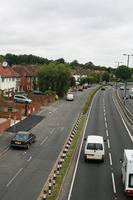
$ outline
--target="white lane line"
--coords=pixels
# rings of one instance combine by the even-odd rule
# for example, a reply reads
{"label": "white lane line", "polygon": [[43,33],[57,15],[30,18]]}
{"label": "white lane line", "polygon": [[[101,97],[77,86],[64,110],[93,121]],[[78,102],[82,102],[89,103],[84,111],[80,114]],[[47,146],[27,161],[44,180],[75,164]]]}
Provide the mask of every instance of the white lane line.
{"label": "white lane line", "polygon": [[106,116],[104,119],[107,124],[107,121]]}
{"label": "white lane line", "polygon": [[48,135],[46,138],[45,137],[43,141],[42,141],[40,145],[43,145],[46,141],[48,139]]}
{"label": "white lane line", "polygon": [[116,188],[115,184],[114,173],[111,173],[112,178],[113,190],[115,194],[116,192]]}
{"label": "white lane line", "polygon": [[110,142],[108,138],[107,141],[108,147],[110,150]]}
{"label": "white lane line", "polygon": [[64,127],[61,127],[60,130],[63,131],[64,129]]}
{"label": "white lane line", "polygon": [[112,165],[112,157],[110,151],[109,153],[109,158],[111,167]]}
{"label": "white lane line", "polygon": [[125,127],[127,131],[132,142],[133,142],[133,138],[132,134],[131,134],[129,129],[128,128],[122,115],[119,110],[117,105],[114,99],[113,100],[113,101],[116,107],[116,109],[120,116]]}
{"label": "white lane line", "polygon": [[19,168],[19,170],[8,183],[6,186],[7,187],[11,186],[10,185],[21,172],[23,169],[22,167],[20,170]]}
{"label": "white lane line", "polygon": [[28,163],[32,158],[32,157],[31,155],[27,161]]}
{"label": "white lane line", "polygon": [[107,126],[107,122],[105,122],[105,126],[106,130],[108,127]]}
{"label": "white lane line", "polygon": [[106,129],[106,133],[107,137],[109,136],[108,131],[108,129]]}
{"label": "white lane line", "polygon": [[50,132],[51,135],[55,130],[55,128],[53,128]]}
{"label": "white lane line", "polygon": [[72,194],[72,190],[73,188],[74,182],[76,175],[78,165],[81,152],[82,147],[85,134],[87,127],[88,122],[92,108],[93,103],[96,96],[97,95],[95,95],[91,103],[91,104],[87,118],[84,128],[83,134],[80,146],[77,159],[76,163],[75,168],[72,179],[69,192],[67,200],[70,200]]}

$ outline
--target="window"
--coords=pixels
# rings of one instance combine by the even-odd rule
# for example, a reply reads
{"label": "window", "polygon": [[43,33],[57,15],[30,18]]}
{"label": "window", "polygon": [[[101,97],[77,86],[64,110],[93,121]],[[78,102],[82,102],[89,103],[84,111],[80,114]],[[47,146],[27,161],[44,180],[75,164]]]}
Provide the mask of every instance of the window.
{"label": "window", "polygon": [[2,82],[4,82],[4,78],[2,76]]}
{"label": "window", "polygon": [[88,143],[87,145],[87,149],[90,150],[103,150],[102,144],[94,143]]}
{"label": "window", "polygon": [[133,174],[129,174],[129,187],[132,188],[133,188]]}

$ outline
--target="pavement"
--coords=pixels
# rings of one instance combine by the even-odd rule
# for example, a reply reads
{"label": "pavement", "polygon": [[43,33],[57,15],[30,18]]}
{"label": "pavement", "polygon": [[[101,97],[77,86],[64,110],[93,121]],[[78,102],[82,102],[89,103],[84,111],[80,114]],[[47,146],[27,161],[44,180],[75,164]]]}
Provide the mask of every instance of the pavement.
{"label": "pavement", "polygon": [[31,115],[27,117],[20,121],[16,121],[15,123],[13,122],[11,123],[11,127],[10,127],[4,131],[0,133],[0,156],[1,156],[8,150],[10,146],[10,142],[11,138],[15,135],[16,132],[21,131],[28,131],[30,130],[35,126],[43,119],[45,118],[43,116],[35,115]]}

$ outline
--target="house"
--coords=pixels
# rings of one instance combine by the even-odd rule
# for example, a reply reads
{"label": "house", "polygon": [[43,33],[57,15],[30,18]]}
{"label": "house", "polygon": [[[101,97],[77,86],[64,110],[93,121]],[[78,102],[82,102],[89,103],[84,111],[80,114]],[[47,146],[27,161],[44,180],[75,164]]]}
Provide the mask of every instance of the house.
{"label": "house", "polygon": [[15,71],[19,74],[21,78],[20,79],[20,84],[19,82],[20,87],[20,91],[30,92],[30,91],[34,90],[34,86],[37,85],[37,77],[36,79],[38,69],[37,65],[13,65],[12,67],[14,71]]}
{"label": "house", "polygon": [[19,74],[15,72],[12,68],[7,65],[0,65],[0,89],[1,93],[4,93],[2,94],[7,95],[8,93],[9,97],[13,91],[14,93],[17,89],[18,90],[19,85],[18,87],[19,78],[20,78]]}

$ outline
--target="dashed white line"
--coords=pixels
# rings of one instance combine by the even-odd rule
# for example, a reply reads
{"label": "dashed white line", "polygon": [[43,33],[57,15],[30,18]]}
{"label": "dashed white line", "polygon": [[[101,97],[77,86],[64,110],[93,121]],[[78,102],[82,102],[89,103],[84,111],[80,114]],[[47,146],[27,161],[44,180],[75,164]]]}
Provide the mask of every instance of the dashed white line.
{"label": "dashed white line", "polygon": [[7,187],[11,186],[10,185],[21,172],[23,169],[22,167],[20,170],[19,168],[19,170],[8,183],[6,186]]}
{"label": "dashed white line", "polygon": [[111,167],[112,165],[112,157],[110,151],[109,153],[109,158]]}
{"label": "dashed white line", "polygon": [[110,150],[110,142],[108,138],[107,141],[108,147]]}
{"label": "dashed white line", "polygon": [[45,137],[43,141],[42,141],[40,145],[43,145],[46,141],[48,139],[48,135],[46,138]]}
{"label": "dashed white line", "polygon": [[107,130],[107,122],[105,122],[105,127]]}
{"label": "dashed white line", "polygon": [[53,132],[54,132],[55,128],[53,128],[50,132],[51,135]]}
{"label": "dashed white line", "polygon": [[108,138],[108,129],[106,129],[106,134]]}
{"label": "dashed white line", "polygon": [[32,157],[31,155],[27,161],[28,163],[32,158]]}
{"label": "dashed white line", "polygon": [[116,193],[116,188],[115,184],[114,173],[111,173],[112,178],[113,188],[114,193]]}

